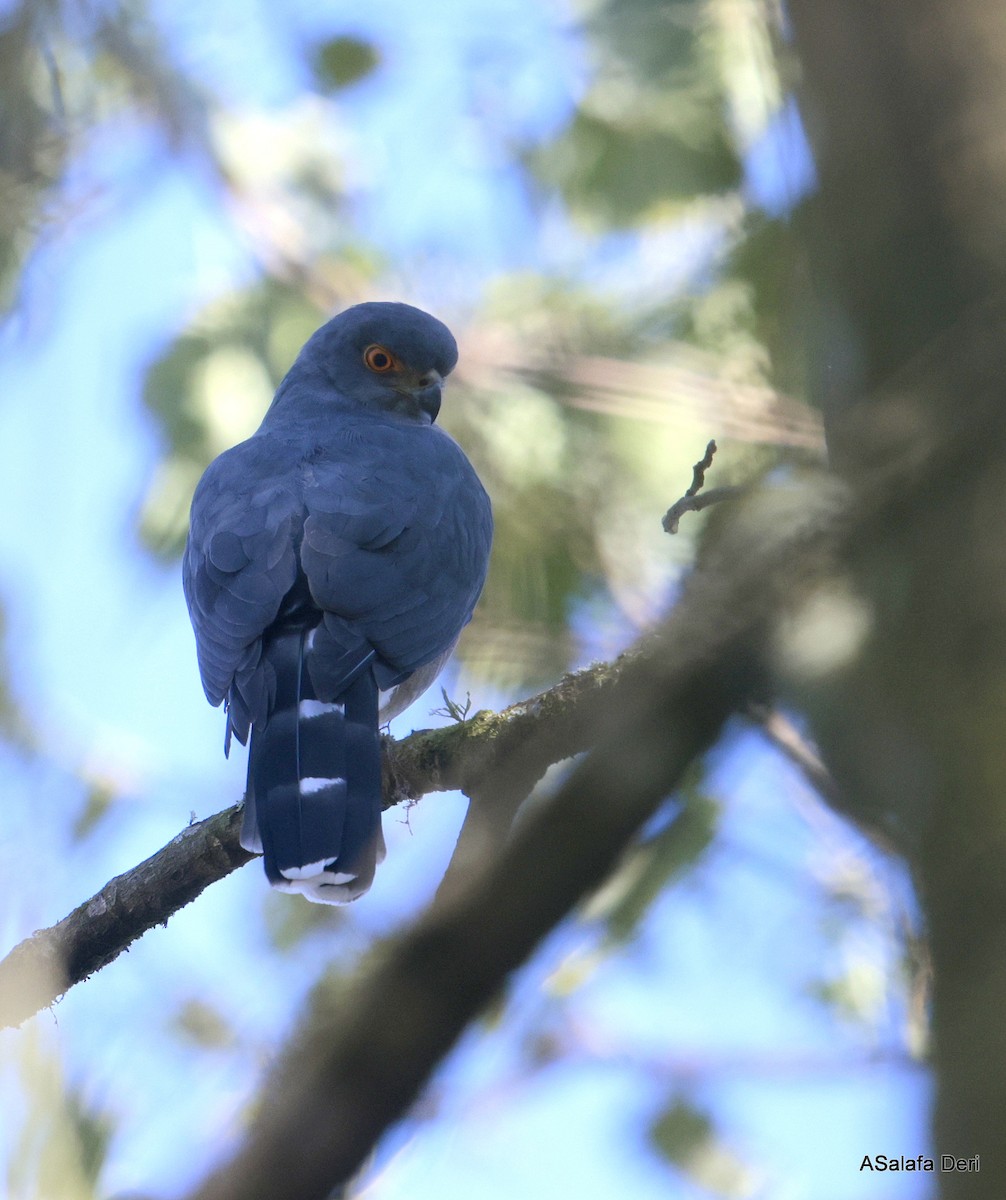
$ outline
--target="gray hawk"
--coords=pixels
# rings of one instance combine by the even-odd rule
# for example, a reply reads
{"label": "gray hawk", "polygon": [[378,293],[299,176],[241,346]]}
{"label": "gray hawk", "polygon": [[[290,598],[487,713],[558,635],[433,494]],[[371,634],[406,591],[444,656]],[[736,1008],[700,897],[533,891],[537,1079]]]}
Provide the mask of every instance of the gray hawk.
{"label": "gray hawk", "polygon": [[401,303],[364,303],[342,312],[312,335],[281,384],[257,433],[212,461],[195,490],[182,577],[206,697],[226,710],[226,744],[251,738],[241,843],[262,855],[270,883],[328,904],[352,901],[368,889],[384,853],[379,722],[400,712],[430,685],[449,657],[482,592],[494,530],[490,502],[468,459],[454,440],[436,425],[443,383],[457,362],[457,345],[446,325],[419,309]]}

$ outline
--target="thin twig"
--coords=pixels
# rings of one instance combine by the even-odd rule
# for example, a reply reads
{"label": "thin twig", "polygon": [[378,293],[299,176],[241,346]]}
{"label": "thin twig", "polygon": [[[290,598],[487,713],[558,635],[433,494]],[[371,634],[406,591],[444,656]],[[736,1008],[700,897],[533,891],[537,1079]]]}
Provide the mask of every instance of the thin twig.
{"label": "thin twig", "polygon": [[686,496],[694,496],[701,490],[705,482],[705,471],[711,467],[717,448],[715,440],[709,440],[703,458],[693,466],[693,479],[692,483],[685,493]]}
{"label": "thin twig", "polygon": [[711,467],[717,448],[715,440],[709,440],[703,458],[694,464],[692,482],[682,497],[669,508],[662,520],[662,528],[671,535],[677,534],[681,516],[687,512],[698,512],[709,506],[736,495],[742,489],[735,487],[721,487],[702,493],[705,482],[705,473]]}
{"label": "thin twig", "polygon": [[672,535],[677,534],[680,518],[687,512],[698,512],[724,500],[737,497],[744,489],[738,486],[723,486],[698,494],[685,494],[669,509],[662,520],[664,531]]}

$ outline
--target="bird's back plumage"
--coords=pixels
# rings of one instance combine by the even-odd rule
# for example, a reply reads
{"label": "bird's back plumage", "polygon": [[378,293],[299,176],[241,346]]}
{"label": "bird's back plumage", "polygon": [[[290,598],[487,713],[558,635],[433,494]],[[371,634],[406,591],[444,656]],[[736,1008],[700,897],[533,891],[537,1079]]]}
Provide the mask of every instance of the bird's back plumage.
{"label": "bird's back plumage", "polygon": [[[400,705],[430,683],[468,621],[484,582],[492,531],[490,502],[458,445],[434,423],[441,379],[454,366],[453,338],[434,318],[404,305],[359,305],[329,322],[311,339],[282,385],[258,433],[212,462],[195,492],[183,575],[204,687],[211,704],[227,703],[227,738],[251,739],[244,842],[263,851],[270,881],[322,900],[349,900],[367,889],[382,851],[378,694],[397,688]],[[377,373],[363,361],[366,354],[384,367],[375,347],[397,365]]]}

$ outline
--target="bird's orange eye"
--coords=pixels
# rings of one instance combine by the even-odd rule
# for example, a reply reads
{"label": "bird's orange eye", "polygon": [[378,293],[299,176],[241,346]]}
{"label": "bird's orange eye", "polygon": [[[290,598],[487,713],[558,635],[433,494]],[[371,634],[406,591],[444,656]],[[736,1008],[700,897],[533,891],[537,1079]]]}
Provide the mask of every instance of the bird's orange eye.
{"label": "bird's orange eye", "polygon": [[363,357],[365,363],[370,370],[379,373],[385,373],[395,368],[398,364],[394,356],[383,347],[377,344],[372,344],[365,349]]}

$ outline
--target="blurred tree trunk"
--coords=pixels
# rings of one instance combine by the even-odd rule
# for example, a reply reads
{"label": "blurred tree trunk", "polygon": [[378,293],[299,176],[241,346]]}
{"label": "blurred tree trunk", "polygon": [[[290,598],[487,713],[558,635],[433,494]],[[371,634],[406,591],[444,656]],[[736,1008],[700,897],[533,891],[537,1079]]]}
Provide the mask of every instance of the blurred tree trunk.
{"label": "blurred tree trunk", "polygon": [[855,809],[893,832],[913,864],[927,921],[933,961],[933,1051],[937,1084],[934,1142],[937,1153],[981,1157],[981,1173],[940,1175],[943,1197],[1000,1200],[1006,1192],[1006,418],[1006,6],[981,0],[791,0],[789,9],[803,75],[802,106],[822,185],[809,211],[807,232],[820,302],[815,357],[835,464],[860,488],[884,477],[887,499],[849,567],[872,613],[872,631],[856,663],[807,695],[823,750]]}

